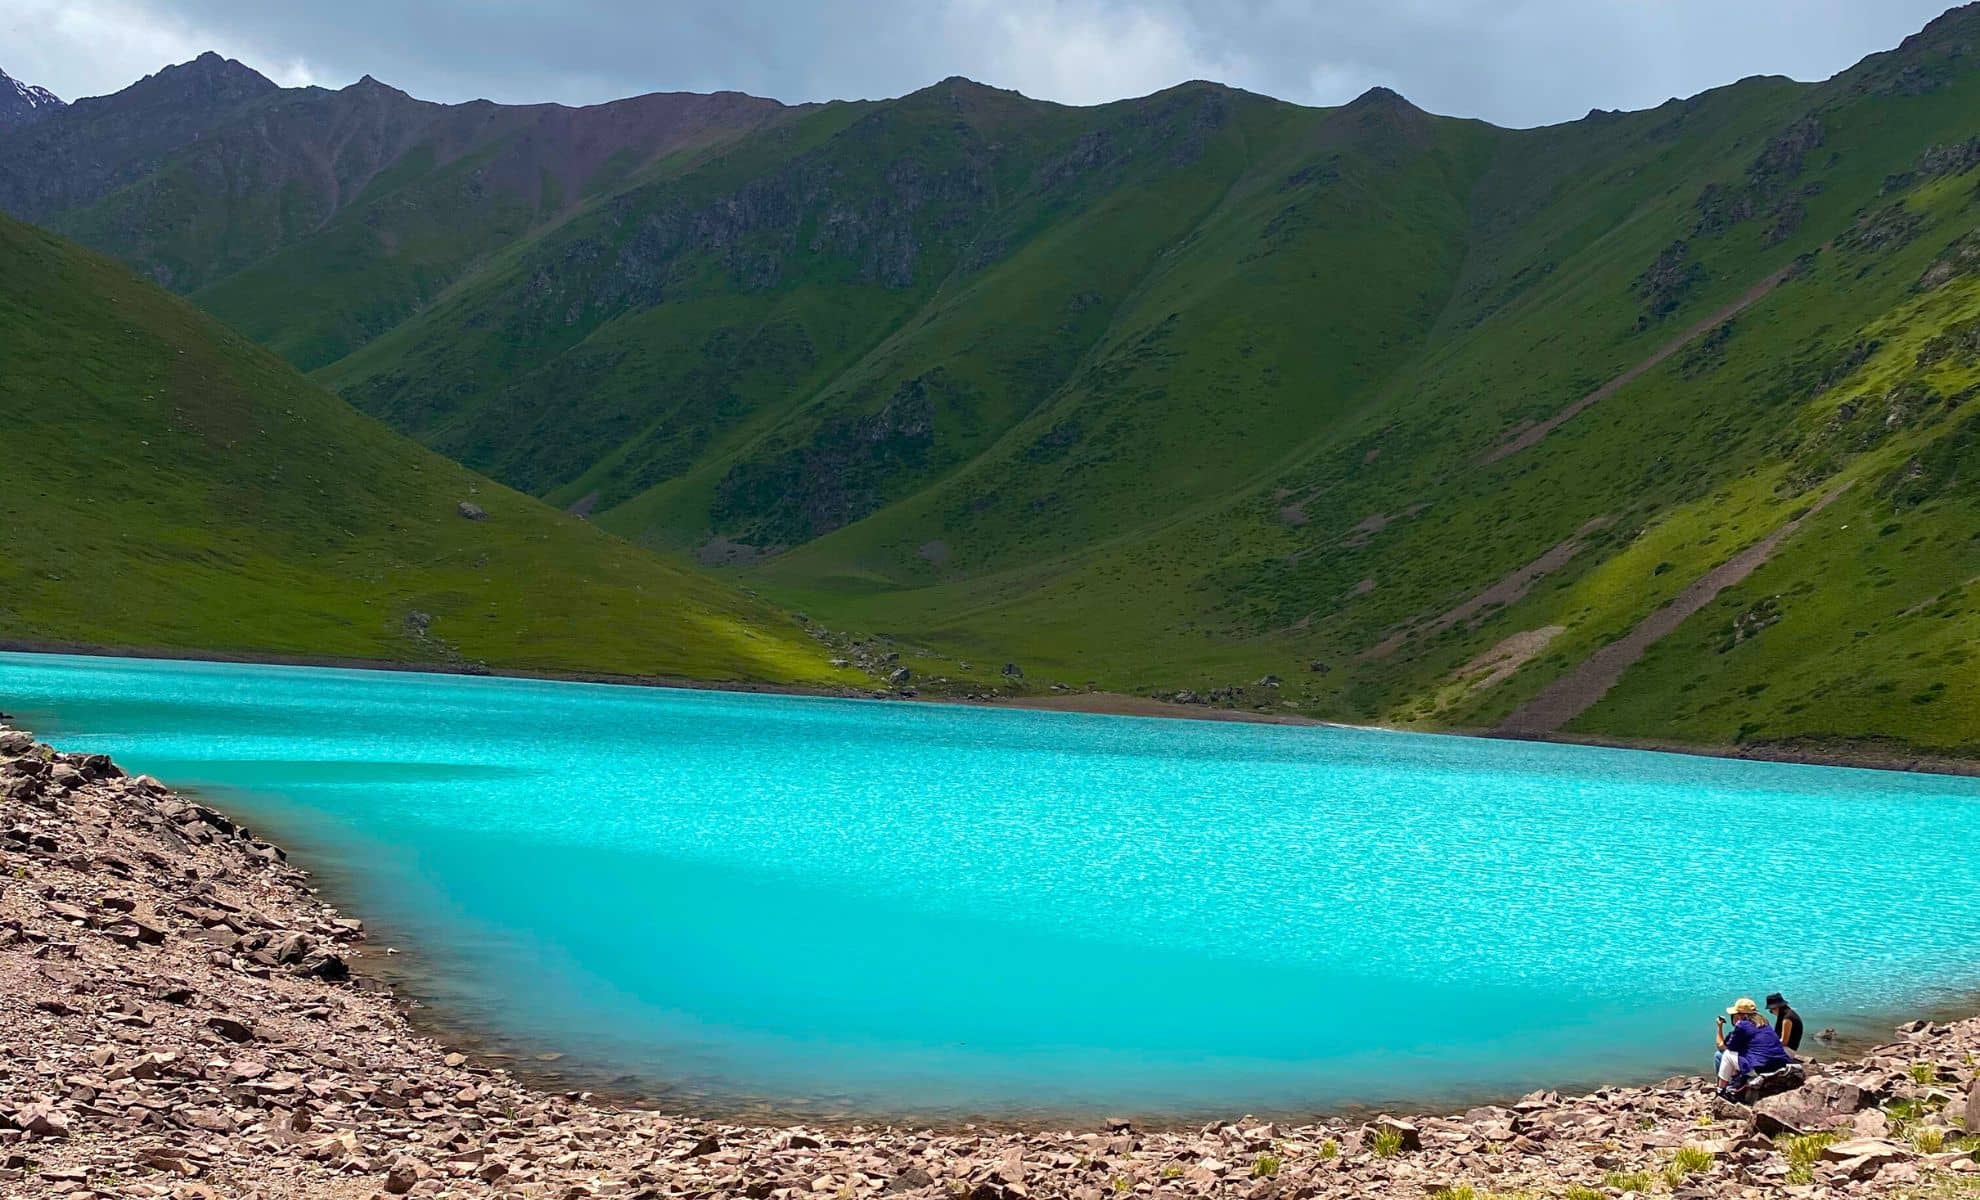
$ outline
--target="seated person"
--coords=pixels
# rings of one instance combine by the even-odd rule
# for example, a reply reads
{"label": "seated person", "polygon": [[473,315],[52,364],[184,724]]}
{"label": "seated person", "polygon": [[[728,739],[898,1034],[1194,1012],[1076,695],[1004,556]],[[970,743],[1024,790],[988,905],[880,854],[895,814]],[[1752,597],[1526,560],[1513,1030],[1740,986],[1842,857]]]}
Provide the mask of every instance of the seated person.
{"label": "seated person", "polygon": [[1778,991],[1767,996],[1764,1002],[1766,1009],[1775,1016],[1774,1027],[1778,1038],[1791,1053],[1799,1050],[1804,1030],[1801,1017]]}
{"label": "seated person", "polygon": [[[1718,1076],[1721,1085],[1720,1094],[1729,1098],[1737,1096],[1749,1075],[1790,1065],[1795,1061],[1782,1044],[1774,1031],[1758,1016],[1758,1006],[1749,998],[1740,998],[1717,1020]],[[1727,1027],[1728,1016],[1732,1021],[1731,1029]]]}

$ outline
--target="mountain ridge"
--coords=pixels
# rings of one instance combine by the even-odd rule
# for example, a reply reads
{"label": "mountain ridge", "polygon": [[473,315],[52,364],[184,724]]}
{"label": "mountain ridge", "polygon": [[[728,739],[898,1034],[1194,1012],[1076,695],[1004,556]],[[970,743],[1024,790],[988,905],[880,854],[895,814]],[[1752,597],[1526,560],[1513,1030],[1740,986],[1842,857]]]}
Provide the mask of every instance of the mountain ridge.
{"label": "mountain ridge", "polygon": [[0,69],[0,132],[24,127],[45,118],[66,105],[60,98],[46,88],[16,80]]}
{"label": "mountain ridge", "polygon": [[[58,229],[128,260],[430,447],[679,561],[698,561],[815,617],[861,653],[892,644],[932,690],[1011,691],[1048,680],[1338,719],[1489,729],[1840,483],[1855,484],[1760,564],[1661,637],[1561,734],[1742,744],[1887,736],[1930,752],[1970,753],[1979,704],[1951,633],[1969,626],[1965,398],[1975,382],[1966,346],[1980,99],[1972,5],[1824,82],[1757,76],[1655,107],[1521,131],[1426,113],[1385,87],[1321,110],[1201,81],[1091,108],[1057,105],[953,77],[892,100],[805,104],[670,97],[627,122],[647,138],[633,150],[590,110],[441,105],[441,119],[385,86],[259,96],[131,183],[46,218]],[[211,182],[235,153],[304,199],[277,210],[266,178],[233,194]],[[310,194],[285,156],[332,143],[324,129],[356,131]],[[1850,665],[1839,677],[1791,653],[1799,644]],[[0,198],[19,161],[0,135]],[[1843,534],[1913,528],[1898,544]],[[1937,491],[1900,482],[1915,458]]]}

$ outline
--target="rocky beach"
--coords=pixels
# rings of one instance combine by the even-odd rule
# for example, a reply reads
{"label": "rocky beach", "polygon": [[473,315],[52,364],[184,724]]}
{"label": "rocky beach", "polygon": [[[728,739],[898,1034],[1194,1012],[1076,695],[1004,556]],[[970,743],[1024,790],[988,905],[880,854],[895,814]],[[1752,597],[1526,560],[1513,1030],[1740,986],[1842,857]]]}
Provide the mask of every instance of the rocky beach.
{"label": "rocky beach", "polygon": [[738,1123],[625,1107],[589,1093],[549,1092],[489,1059],[463,1054],[416,1029],[368,969],[363,923],[327,905],[282,850],[210,807],[98,755],[66,754],[0,725],[0,1195],[11,1197],[747,1197],[969,1197],[973,1200],[1117,1196],[1541,1198],[1545,1197],[1980,1197],[1977,1067],[1980,1020],[1911,1022],[1886,1043],[1846,1059],[1817,1051],[1806,1085],[1744,1108],[1715,1100],[1702,1078],[1599,1090],[1587,1095],[1536,1094],[1462,1112],[1280,1123],[1241,1118],[1190,1128],[1141,1128],[1121,1121],[1060,1130]]}

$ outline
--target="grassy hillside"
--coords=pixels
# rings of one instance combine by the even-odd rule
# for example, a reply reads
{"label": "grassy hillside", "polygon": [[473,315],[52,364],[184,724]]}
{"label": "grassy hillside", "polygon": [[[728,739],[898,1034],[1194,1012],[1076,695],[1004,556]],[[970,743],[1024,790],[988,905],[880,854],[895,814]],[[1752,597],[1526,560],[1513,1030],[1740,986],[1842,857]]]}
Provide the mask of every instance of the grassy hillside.
{"label": "grassy hillside", "polygon": [[[479,160],[414,136],[349,213],[245,265],[194,252],[194,297],[426,445],[647,546],[746,583],[829,628],[850,658],[900,654],[924,687],[970,691],[1092,686],[1348,720],[1701,743],[1880,745],[1895,751],[1980,755],[1980,679],[1966,649],[1980,636],[1973,391],[1980,382],[1980,9],[1964,8],[1827,83],[1754,78],[1654,109],[1517,132],[1426,114],[1380,88],[1339,109],[1309,109],[1203,82],[1096,108],[1069,108],[954,79],[897,100],[782,109],[607,161],[546,207],[469,203]],[[141,182],[50,218],[142,263],[128,231],[181,228]],[[364,232],[388,213],[422,213],[397,241]],[[196,146],[146,178],[191,178]]]}
{"label": "grassy hillside", "polygon": [[[823,683],[842,679],[789,619],[717,582],[674,568],[534,500],[487,481],[389,431],[303,380],[288,365],[119,267],[54,237],[0,217],[1,416],[11,449],[0,505],[8,552],[0,561],[0,640],[256,652],[549,670]],[[480,506],[484,520],[460,516],[462,502]]]}

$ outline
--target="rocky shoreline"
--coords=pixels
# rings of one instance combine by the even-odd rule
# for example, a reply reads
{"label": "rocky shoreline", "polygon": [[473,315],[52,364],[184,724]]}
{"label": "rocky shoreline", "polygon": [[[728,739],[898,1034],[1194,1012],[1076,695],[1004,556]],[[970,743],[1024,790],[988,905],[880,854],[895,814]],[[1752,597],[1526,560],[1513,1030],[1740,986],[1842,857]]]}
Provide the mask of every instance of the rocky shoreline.
{"label": "rocky shoreline", "polygon": [[9,1197],[528,1197],[966,1198],[1226,1196],[1257,1200],[1382,1196],[1468,1200],[1668,1194],[1680,1197],[1980,1196],[1979,1138],[1964,1133],[1980,1125],[1980,1020],[1912,1023],[1892,1042],[1845,1062],[1815,1064],[1805,1086],[1746,1108],[1719,1103],[1697,1078],[1565,1097],[1550,1092],[1458,1113],[1282,1125],[1242,1118],[1191,1129],[931,1129],[880,1125],[816,1128],[627,1109],[586,1093],[550,1093],[413,1030],[388,993],[363,979],[364,927],[326,905],[278,847],[147,777],[128,777],[104,756],[65,754],[0,725],[0,1194]]}

